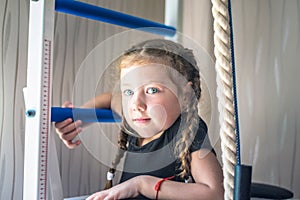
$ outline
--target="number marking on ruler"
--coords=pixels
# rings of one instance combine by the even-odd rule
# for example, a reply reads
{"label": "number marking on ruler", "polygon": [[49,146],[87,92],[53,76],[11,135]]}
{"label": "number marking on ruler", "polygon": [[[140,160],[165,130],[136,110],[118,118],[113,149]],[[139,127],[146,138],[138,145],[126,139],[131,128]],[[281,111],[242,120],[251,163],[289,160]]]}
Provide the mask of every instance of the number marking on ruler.
{"label": "number marking on ruler", "polygon": [[48,141],[49,135],[50,104],[51,82],[51,54],[52,44],[50,40],[44,39],[43,54],[43,67],[42,71],[41,106],[41,133],[40,138],[41,136],[40,145],[40,161],[39,184],[39,200],[47,199],[47,187],[48,165]]}

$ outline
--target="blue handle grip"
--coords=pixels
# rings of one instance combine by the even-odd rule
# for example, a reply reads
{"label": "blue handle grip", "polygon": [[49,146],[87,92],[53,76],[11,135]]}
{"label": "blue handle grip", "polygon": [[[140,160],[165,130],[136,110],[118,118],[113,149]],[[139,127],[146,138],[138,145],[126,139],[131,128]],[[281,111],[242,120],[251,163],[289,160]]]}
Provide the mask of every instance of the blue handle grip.
{"label": "blue handle grip", "polygon": [[104,109],[84,108],[69,108],[55,107],[51,107],[51,122],[60,122],[66,120],[64,119],[72,118],[74,122],[74,120],[80,120],[83,122],[89,123],[98,122],[104,122],[108,123],[121,122],[121,117],[109,109]]}

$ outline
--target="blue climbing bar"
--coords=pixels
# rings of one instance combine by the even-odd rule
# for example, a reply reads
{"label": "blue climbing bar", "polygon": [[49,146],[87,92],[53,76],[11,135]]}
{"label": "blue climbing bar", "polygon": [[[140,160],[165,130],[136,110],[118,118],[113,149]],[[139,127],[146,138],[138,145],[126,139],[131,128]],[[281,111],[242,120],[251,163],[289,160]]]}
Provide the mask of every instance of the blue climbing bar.
{"label": "blue climbing bar", "polygon": [[109,109],[105,109],[85,108],[69,108],[55,107],[51,107],[51,122],[60,122],[66,120],[66,119],[71,118],[73,121],[80,120],[83,122],[89,123],[100,122],[108,123],[121,122],[121,117],[116,113]]}
{"label": "blue climbing bar", "polygon": [[57,12],[61,12],[90,19],[96,20],[116,25],[133,29],[137,29],[148,32],[165,36],[174,36],[177,30],[173,27],[141,18],[115,11],[89,4],[74,0],[55,0],[55,9]]}

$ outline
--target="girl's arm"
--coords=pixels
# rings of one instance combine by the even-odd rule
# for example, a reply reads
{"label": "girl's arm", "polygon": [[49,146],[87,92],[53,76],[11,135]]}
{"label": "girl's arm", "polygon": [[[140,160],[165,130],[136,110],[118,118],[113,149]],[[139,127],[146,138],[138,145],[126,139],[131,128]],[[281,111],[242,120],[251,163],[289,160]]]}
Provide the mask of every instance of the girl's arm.
{"label": "girl's arm", "polygon": [[[82,122],[79,120],[74,121],[76,122],[72,122],[72,119],[67,119],[63,121],[55,123],[55,128],[57,133],[66,146],[71,149],[74,148],[80,144],[82,142],[79,140],[73,141],[76,136],[81,132],[82,132]],[[83,108],[103,108],[112,109],[119,114],[120,114],[121,107],[119,102],[121,102],[120,97],[119,95],[113,95],[110,93],[104,93],[100,95],[99,95],[85,103],[85,104],[80,107]],[[67,107],[71,108],[75,106],[71,103],[72,102],[67,101],[61,106],[63,107]]]}
{"label": "girl's arm", "polygon": [[[194,178],[196,183],[186,183],[171,181],[166,181],[162,182],[160,189],[158,193],[158,199],[182,200],[183,199],[191,200],[202,199],[212,199],[216,200],[224,198],[223,181],[222,171],[220,166],[214,154],[207,150],[200,150],[192,153],[191,172]],[[156,177],[150,176],[138,176],[120,184],[108,190],[105,190],[94,194],[87,200],[100,199],[114,199],[131,198],[141,194],[151,199],[155,199],[157,194],[154,188],[155,186],[161,179]]]}
{"label": "girl's arm", "polygon": [[121,113],[121,94],[103,93],[88,101],[81,106],[81,108],[102,108],[111,109],[115,112],[119,114]]}
{"label": "girl's arm", "polygon": [[[204,149],[193,152],[191,155],[191,172],[194,179],[196,183],[181,183],[173,181],[164,181],[161,185],[158,195],[158,199],[200,199],[212,199],[216,200],[224,198],[223,179],[222,170],[220,165],[215,155],[208,150]],[[144,195],[155,199],[156,192],[154,192],[153,185],[157,184],[157,179],[149,176],[147,181],[142,181],[141,189],[141,193]]]}

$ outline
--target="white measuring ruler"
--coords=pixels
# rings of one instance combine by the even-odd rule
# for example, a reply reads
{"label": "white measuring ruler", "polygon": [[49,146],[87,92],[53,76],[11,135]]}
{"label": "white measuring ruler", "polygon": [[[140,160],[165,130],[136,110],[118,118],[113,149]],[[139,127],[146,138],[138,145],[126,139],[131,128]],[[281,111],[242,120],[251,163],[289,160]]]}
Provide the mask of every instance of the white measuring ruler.
{"label": "white measuring ruler", "polygon": [[52,85],[52,72],[54,23],[54,0],[31,0],[30,3],[29,28],[28,45],[27,82],[25,97],[26,113],[25,143],[24,166],[23,197],[24,200],[39,200],[48,199],[48,157],[49,159],[48,148],[50,128],[50,116]]}

